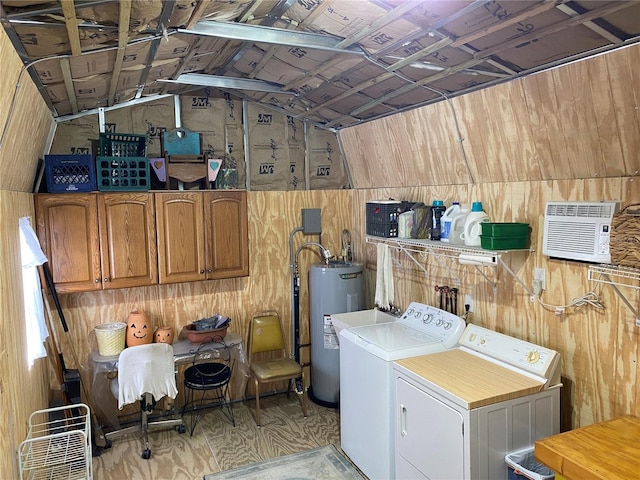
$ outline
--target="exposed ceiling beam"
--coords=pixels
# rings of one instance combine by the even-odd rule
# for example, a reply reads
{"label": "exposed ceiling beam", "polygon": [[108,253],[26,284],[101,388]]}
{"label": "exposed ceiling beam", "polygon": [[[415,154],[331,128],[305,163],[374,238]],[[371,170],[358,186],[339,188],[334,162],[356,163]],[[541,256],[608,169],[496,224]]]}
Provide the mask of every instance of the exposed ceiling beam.
{"label": "exposed ceiling beam", "polygon": [[67,57],[61,59],[60,65],[64,79],[64,83],[67,94],[73,113],[76,114],[78,113],[78,107],[72,75],[71,71],[69,58]]}
{"label": "exposed ceiling beam", "polygon": [[108,105],[112,106],[115,100],[115,96],[120,77],[124,56],[128,41],[129,35],[129,28],[131,12],[131,0],[121,0],[119,3],[119,23],[118,46],[113,72],[111,77],[110,86],[108,97]]}
{"label": "exposed ceiling beam", "polygon": [[312,49],[318,49],[338,53],[363,55],[362,51],[356,47],[341,48],[337,47],[341,40],[326,35],[285,30],[276,28],[257,25],[236,24],[228,22],[208,21],[199,21],[194,28],[189,30],[183,29],[178,29],[179,33],[210,36],[222,38],[260,43],[302,47]]}
{"label": "exposed ceiling beam", "polygon": [[584,14],[561,21],[536,30],[525,35],[499,44],[489,48],[476,52],[475,57],[487,57],[517,46],[523,43],[532,41],[559,32],[572,26],[575,26],[630,7],[637,4],[637,2],[614,2],[603,7],[592,10]]}
{"label": "exposed ceiling beam", "polygon": [[198,0],[195,8],[191,16],[185,26],[185,28],[189,29],[193,28],[196,24],[201,18],[209,4],[210,0]]}
{"label": "exposed ceiling beam", "polygon": [[189,85],[195,85],[220,88],[225,89],[258,91],[276,93],[290,93],[283,90],[281,85],[269,82],[259,80],[247,79],[200,74],[182,74],[176,79],[159,79],[158,82],[175,83]]}
{"label": "exposed ceiling beam", "polygon": [[65,19],[66,28],[71,48],[72,55],[77,56],[82,53],[81,45],[79,37],[78,24],[78,19],[76,18],[74,2],[73,0],[60,0]]}
{"label": "exposed ceiling beam", "polygon": [[[586,27],[612,42],[612,43],[619,44],[623,42],[623,39],[613,33],[598,25],[592,21],[589,21],[582,24]],[[577,11],[571,6],[564,4],[565,5],[560,5],[556,8],[571,17],[576,17],[580,15],[580,12]]]}
{"label": "exposed ceiling beam", "polygon": [[354,44],[363,38],[379,30],[405,14],[419,5],[422,1],[411,0],[401,4],[379,19],[367,27],[362,29],[357,33],[341,41],[337,46],[341,48],[345,48]]}

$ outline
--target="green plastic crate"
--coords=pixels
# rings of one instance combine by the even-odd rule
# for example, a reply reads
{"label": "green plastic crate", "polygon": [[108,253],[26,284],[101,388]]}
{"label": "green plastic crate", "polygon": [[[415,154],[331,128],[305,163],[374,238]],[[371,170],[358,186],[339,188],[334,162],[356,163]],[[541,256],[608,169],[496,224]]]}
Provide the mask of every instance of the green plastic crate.
{"label": "green plastic crate", "polygon": [[100,156],[96,158],[97,182],[98,190],[103,191],[147,191],[150,187],[150,177],[149,162],[147,157],[122,157]]}
{"label": "green plastic crate", "polygon": [[507,237],[502,236],[500,237],[496,237],[481,235],[481,248],[489,250],[518,250],[527,249],[529,246],[529,236]]}
{"label": "green plastic crate", "polygon": [[525,237],[529,235],[529,223],[521,223],[505,222],[499,223],[485,222],[481,222],[481,235],[485,235],[491,237]]}
{"label": "green plastic crate", "polygon": [[109,157],[142,157],[146,156],[146,135],[141,135],[117,133],[100,133],[99,140],[99,155]]}

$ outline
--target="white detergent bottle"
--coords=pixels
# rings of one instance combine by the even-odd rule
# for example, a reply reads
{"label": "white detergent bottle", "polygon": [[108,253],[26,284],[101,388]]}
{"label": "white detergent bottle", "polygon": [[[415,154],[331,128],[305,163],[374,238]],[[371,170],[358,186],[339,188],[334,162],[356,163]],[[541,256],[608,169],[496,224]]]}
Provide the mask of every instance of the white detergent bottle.
{"label": "white detergent bottle", "polygon": [[481,222],[490,222],[490,217],[482,209],[482,202],[473,202],[471,211],[466,218],[462,235],[465,245],[470,246],[481,246]]}
{"label": "white detergent bottle", "polygon": [[440,220],[441,222],[441,226],[440,241],[445,242],[450,242],[451,224],[453,219],[460,211],[460,206],[459,202],[454,202],[451,206],[445,210]]}
{"label": "white detergent bottle", "polygon": [[470,213],[470,208],[469,204],[464,204],[460,206],[460,211],[452,218],[449,236],[449,243],[453,245],[463,245],[464,243],[463,233],[467,215]]}

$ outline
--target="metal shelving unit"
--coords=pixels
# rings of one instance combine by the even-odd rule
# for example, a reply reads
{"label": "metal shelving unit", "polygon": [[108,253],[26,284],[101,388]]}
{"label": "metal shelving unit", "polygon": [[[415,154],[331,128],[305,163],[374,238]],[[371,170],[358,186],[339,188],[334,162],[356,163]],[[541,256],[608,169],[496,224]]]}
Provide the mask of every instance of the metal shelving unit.
{"label": "metal shelving unit", "polygon": [[21,479],[74,480],[91,480],[93,476],[90,412],[88,406],[83,404],[76,404],[66,406],[34,411],[29,418],[29,429],[27,437],[20,445],[18,450]]}
{"label": "metal shelving unit", "polygon": [[[511,252],[522,251],[528,252],[532,249],[518,250],[489,250],[463,245],[453,245],[438,241],[417,239],[383,238],[384,237],[366,236],[366,243],[373,244],[385,244],[398,249],[407,255],[424,273],[428,274],[426,268],[415,258],[413,254],[432,255],[442,267],[447,269],[459,284],[461,280],[452,269],[442,261],[440,257],[455,258],[458,262],[472,265],[495,290],[497,285],[479,268],[485,266],[494,267],[499,266],[510,274],[525,290],[530,296],[535,294],[504,261],[501,256]],[[476,264],[471,259],[478,259]]]}
{"label": "metal shelving unit", "polygon": [[630,310],[633,314],[635,318],[635,322],[636,326],[640,327],[640,317],[637,310],[628,300],[623,293],[619,290],[619,286],[640,290],[640,270],[633,268],[602,264],[600,265],[590,265],[588,272],[588,280],[610,285],[623,302]]}

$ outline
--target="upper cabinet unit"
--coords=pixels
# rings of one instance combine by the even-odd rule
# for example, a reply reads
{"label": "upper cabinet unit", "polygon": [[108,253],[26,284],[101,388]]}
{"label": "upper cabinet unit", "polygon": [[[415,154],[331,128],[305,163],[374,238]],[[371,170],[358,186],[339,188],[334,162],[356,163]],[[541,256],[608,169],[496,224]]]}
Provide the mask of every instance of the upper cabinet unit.
{"label": "upper cabinet unit", "polygon": [[157,284],[156,242],[153,195],[146,193],[93,193],[73,194],[36,195],[37,232],[43,249],[49,261],[54,282],[59,293],[74,292]]}
{"label": "upper cabinet unit", "polygon": [[98,194],[98,214],[100,230],[100,246],[104,288],[127,288],[136,286],[155,285],[158,279],[156,236],[153,195],[145,193]]}
{"label": "upper cabinet unit", "polygon": [[196,191],[187,192],[156,193],[156,218],[158,234],[158,258],[160,283],[173,283],[189,281],[229,278],[249,275],[246,191]]}

